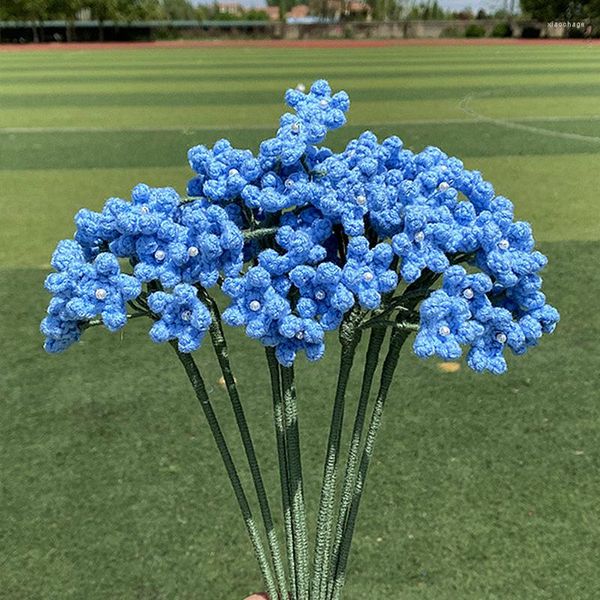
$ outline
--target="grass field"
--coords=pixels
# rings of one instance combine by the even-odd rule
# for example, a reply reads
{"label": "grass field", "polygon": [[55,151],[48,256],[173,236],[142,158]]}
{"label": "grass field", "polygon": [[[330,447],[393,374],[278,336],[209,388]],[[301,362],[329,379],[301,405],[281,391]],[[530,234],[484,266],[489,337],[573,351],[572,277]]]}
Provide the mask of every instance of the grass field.
{"label": "grass field", "polygon": [[[532,221],[542,250],[549,256],[545,291],[563,315],[557,332],[529,354],[510,363],[510,373],[502,377],[440,372],[435,361],[421,362],[406,352],[387,412],[355,542],[347,599],[424,600],[592,600],[600,597],[600,509],[599,296],[600,218],[600,46],[459,46],[322,49],[223,48],[0,53],[0,412],[0,599],[151,599],[240,600],[261,585],[228,483],[194,399],[168,348],[151,345],[143,323],[131,323],[122,336],[90,330],[81,344],[58,358],[43,354],[38,326],[48,298],[42,287],[54,242],[73,233],[72,215],[80,206],[99,208],[108,195],[125,195],[137,181],[185,189],[187,147],[227,136],[236,144],[253,148],[274,130],[285,88],[323,76],[351,95],[350,124],[329,139],[335,149],[367,127],[382,135],[396,133],[414,150],[431,143],[459,156],[495,183],[497,191],[514,199],[519,217]],[[337,356],[332,343],[327,357],[318,368],[299,361],[302,427],[312,433],[303,445],[311,516],[314,512]],[[232,331],[233,359],[272,489],[276,467],[261,351]],[[199,351],[219,410],[228,413],[209,353]]]}

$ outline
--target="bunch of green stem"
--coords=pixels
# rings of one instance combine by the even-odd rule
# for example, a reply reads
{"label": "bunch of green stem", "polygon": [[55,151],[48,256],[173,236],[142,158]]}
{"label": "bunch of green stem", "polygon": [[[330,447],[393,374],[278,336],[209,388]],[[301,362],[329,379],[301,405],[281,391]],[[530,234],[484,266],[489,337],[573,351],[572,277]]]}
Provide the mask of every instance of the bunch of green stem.
{"label": "bunch of green stem", "polygon": [[[270,377],[275,435],[278,458],[285,539],[285,557],[280,547],[263,478],[231,365],[228,348],[217,304],[207,291],[199,287],[199,295],[211,313],[210,339],[220,368],[248,465],[257,499],[264,535],[260,530],[218,419],[210,400],[202,375],[192,355],[180,352],[175,341],[171,344],[184,368],[204,413],[227,472],[261,571],[265,588],[271,600],[339,600],[345,581],[350,550],[366,479],[385,404],[403,343],[415,328],[414,311],[418,303],[427,296],[438,276],[428,272],[398,296],[388,295],[379,310],[368,314],[357,306],[347,314],[340,328],[341,358],[325,457],[312,564],[310,568],[306,513],[303,484],[297,397],[293,367],[282,367],[278,362],[273,348],[266,348],[266,358]],[[362,379],[343,477],[340,483],[340,459],[348,383],[363,331],[370,331]],[[145,315],[155,319],[143,294],[133,305],[132,318]],[[380,370],[378,388],[373,400],[372,391],[388,331],[389,335],[388,348]],[[371,415],[367,426],[369,407]]]}

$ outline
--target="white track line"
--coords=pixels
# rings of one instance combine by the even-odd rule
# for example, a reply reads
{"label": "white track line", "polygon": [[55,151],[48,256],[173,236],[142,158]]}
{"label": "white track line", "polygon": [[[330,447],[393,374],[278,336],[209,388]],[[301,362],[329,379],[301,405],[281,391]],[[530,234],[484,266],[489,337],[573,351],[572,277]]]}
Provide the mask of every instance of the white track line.
{"label": "white track line", "polygon": [[[600,137],[594,136],[589,136],[567,132],[564,132],[528,125],[511,120],[488,117],[478,112],[469,105],[473,99],[491,96],[492,92],[478,94],[471,94],[464,97],[459,103],[459,107],[462,111],[471,116],[478,121],[494,124],[505,128],[521,130],[536,134],[588,142],[595,143],[600,143]],[[528,119],[516,119],[520,121],[529,120],[533,121],[538,120],[553,120],[558,122],[558,119],[553,119],[532,118]],[[578,118],[582,120],[599,119],[598,114],[597,116]],[[564,121],[572,120],[571,118],[565,117]]]}
{"label": "white track line", "polygon": [[[472,117],[467,119],[449,119],[411,120],[391,122],[365,123],[360,125],[367,127],[389,127],[419,125],[430,125],[471,124],[477,121],[485,121],[500,125],[537,132],[543,132],[551,135],[568,136],[575,136],[575,139],[600,140],[600,138],[560,132],[520,124],[514,121],[548,121],[552,122],[600,120],[600,115],[584,116],[576,116],[518,117],[514,120],[496,119],[479,114],[467,104],[477,96],[469,95],[462,99],[459,105],[461,110]],[[239,126],[225,125],[182,127],[129,128],[93,127],[16,127],[0,128],[0,134],[45,133],[98,133],[102,132],[127,133],[177,132],[188,134],[196,132],[220,130],[232,131],[275,129],[271,124],[261,125]]]}

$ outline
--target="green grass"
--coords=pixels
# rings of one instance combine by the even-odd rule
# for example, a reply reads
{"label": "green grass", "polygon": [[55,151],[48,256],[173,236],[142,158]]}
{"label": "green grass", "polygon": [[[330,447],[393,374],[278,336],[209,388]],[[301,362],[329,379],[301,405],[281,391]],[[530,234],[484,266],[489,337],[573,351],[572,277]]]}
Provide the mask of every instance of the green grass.
{"label": "green grass", "polygon": [[[184,189],[189,172],[184,160],[187,147],[226,135],[237,144],[253,148],[274,129],[285,87],[323,75],[348,90],[353,101],[349,126],[330,137],[335,149],[368,126],[381,136],[396,133],[414,150],[433,143],[462,158],[516,203],[518,216],[531,221],[550,262],[545,279],[547,296],[563,313],[558,331],[524,357],[512,360],[506,377],[478,376],[463,368],[457,373],[440,373],[436,361],[418,361],[406,349],[387,411],[356,536],[347,599],[484,600],[598,599],[600,424],[597,351],[600,243],[597,172],[600,165],[600,47],[575,46],[402,47],[332,50],[212,49],[0,54],[0,393],[0,544],[0,599],[240,599],[261,585],[229,485],[206,427],[182,373],[168,349],[149,342],[145,323],[133,322],[118,336],[91,329],[79,346],[56,358],[44,354],[37,328],[48,298],[42,287],[49,255],[57,239],[72,235],[72,214],[82,206],[98,208],[108,195],[125,195],[138,180]],[[299,361],[300,405],[310,515],[314,515],[338,352],[331,338],[326,359],[316,366]],[[231,331],[232,356],[271,489],[276,490],[276,464],[262,351],[236,331]],[[229,410],[208,349],[199,352],[218,411],[226,418]],[[480,121],[460,109],[466,95],[471,110],[497,122]],[[354,372],[351,389],[355,391],[360,374]]]}

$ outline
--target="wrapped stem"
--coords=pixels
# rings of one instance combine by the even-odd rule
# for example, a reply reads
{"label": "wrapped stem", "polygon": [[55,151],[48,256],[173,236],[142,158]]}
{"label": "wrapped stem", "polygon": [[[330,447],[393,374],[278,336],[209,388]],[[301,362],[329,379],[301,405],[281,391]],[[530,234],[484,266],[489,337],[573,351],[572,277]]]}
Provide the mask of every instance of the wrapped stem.
{"label": "wrapped stem", "polygon": [[302,474],[301,454],[298,422],[297,401],[293,367],[285,367],[280,367],[283,394],[286,440],[289,470],[289,482],[294,550],[296,577],[296,600],[309,600],[308,546],[308,538]]}
{"label": "wrapped stem", "polygon": [[291,509],[290,477],[287,451],[285,418],[280,378],[279,367],[273,347],[266,347],[266,357],[270,375],[273,400],[273,412],[278,456],[281,491],[286,543],[286,550],[290,575],[292,598],[297,598],[296,581],[296,573],[293,529]]}
{"label": "wrapped stem", "polygon": [[286,593],[287,585],[279,544],[273,522],[272,515],[259,464],[243,407],[240,400],[235,379],[232,372],[228,349],[217,304],[211,298],[207,298],[208,304],[212,319],[209,331],[212,343],[224,380],[244,449],[257,496],[274,568],[279,591],[282,596]]}
{"label": "wrapped stem", "polygon": [[339,372],[328,440],[318,514],[312,586],[311,591],[311,600],[325,600],[327,589],[327,583],[331,552],[330,542],[333,525],[335,496],[339,454],[344,414],[346,389],[358,343],[361,335],[358,325],[360,312],[354,309],[341,326],[340,339],[342,345]]}
{"label": "wrapped stem", "polygon": [[264,581],[267,590],[270,598],[277,598],[277,590],[263,544],[246,496],[230,452],[213,408],[210,402],[203,379],[193,358],[190,354],[180,352],[176,342],[170,342],[184,368],[207,420],[210,429],[224,464],[245,523]]}
{"label": "wrapped stem", "polygon": [[[352,497],[359,457],[360,444],[362,439],[368,404],[374,377],[379,361],[379,357],[386,333],[386,329],[381,327],[372,329],[368,345],[360,394],[352,434],[343,484],[337,523],[331,558],[331,573],[333,578],[335,574],[340,546]],[[331,577],[328,582],[328,594],[330,594],[333,581]]]}
{"label": "wrapped stem", "polygon": [[401,349],[410,332],[402,329],[394,329],[391,335],[389,347],[382,369],[380,385],[371,418],[357,476],[354,485],[345,525],[341,540],[336,569],[332,579],[333,580],[331,600],[339,600],[345,580],[345,574],[358,512],[364,489],[365,481],[372,456],[375,442],[381,423],[383,411],[395,370],[397,366]]}

